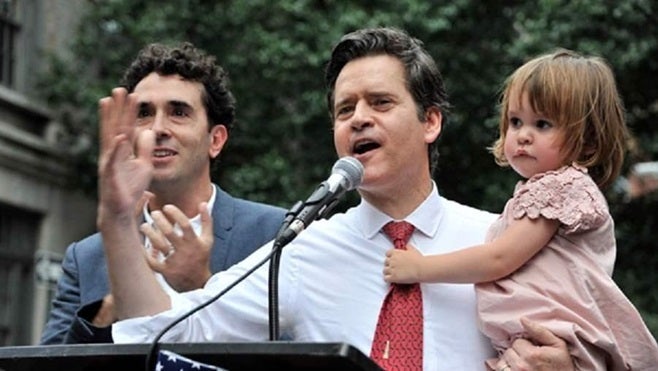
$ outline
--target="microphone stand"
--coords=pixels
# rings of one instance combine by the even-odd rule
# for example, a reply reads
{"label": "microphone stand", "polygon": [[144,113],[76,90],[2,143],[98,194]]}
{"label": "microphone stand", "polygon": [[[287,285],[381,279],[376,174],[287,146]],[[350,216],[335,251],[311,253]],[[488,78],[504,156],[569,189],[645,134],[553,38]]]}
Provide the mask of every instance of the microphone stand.
{"label": "microphone stand", "polygon": [[287,213],[277,234],[272,249],[269,269],[268,292],[268,304],[269,326],[269,331],[270,341],[275,341],[279,339],[279,325],[278,302],[278,271],[280,263],[281,252],[283,248],[292,238],[286,241],[282,238],[283,234],[297,215],[302,210],[304,203],[298,200]]}
{"label": "microphone stand", "polygon": [[272,257],[270,264],[268,287],[268,306],[270,337],[271,341],[279,340],[278,286],[278,273],[282,249],[314,221],[325,216],[338,204],[339,198],[345,191],[356,188],[362,181],[364,170],[362,164],[353,157],[345,157],[338,160],[333,166],[331,176],[320,184],[307,200],[303,202],[299,201],[289,210],[275,238],[273,245]]}
{"label": "microphone stand", "polygon": [[298,217],[304,220],[316,213],[318,214],[304,223],[294,222],[298,224],[293,229],[297,229],[301,225],[303,229],[314,220],[322,218],[327,215],[338,203],[338,199],[333,200],[325,205],[323,202],[330,194],[329,188],[323,183],[310,198],[305,202],[298,201],[288,212],[278,232],[273,245],[272,257],[270,260],[270,264],[268,286],[268,299],[269,329],[270,341],[276,341],[280,338],[279,329],[278,292],[278,276],[281,253],[284,247],[296,237],[301,231],[293,232],[288,228],[293,221]]}

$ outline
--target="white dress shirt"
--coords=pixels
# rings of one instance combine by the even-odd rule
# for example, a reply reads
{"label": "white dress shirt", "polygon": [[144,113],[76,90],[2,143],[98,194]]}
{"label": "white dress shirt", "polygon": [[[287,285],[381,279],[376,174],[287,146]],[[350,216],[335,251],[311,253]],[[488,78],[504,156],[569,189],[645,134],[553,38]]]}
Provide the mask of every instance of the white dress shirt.
{"label": "white dress shirt", "polygon": [[[281,260],[279,280],[279,304],[281,333],[299,342],[343,342],[353,345],[365,354],[369,354],[380,309],[389,286],[383,279],[384,254],[393,245],[380,229],[392,219],[364,200],[359,205],[329,219],[317,221],[284,248]],[[484,370],[484,359],[494,355],[489,341],[478,332],[474,287],[469,284],[422,284],[424,321],[424,370]],[[173,328],[162,338],[162,342],[243,341],[268,341],[268,263],[259,269],[217,301]],[[496,215],[461,205],[440,197],[434,185],[431,195],[405,220],[417,227],[409,241],[425,255],[452,251],[482,242],[486,231]],[[113,338],[116,343],[148,342],[167,324],[220,291],[265,257],[271,251],[271,243],[254,252],[247,259],[226,271],[214,275],[202,289],[182,294],[172,293],[172,309],[154,316],[135,318],[118,322],[113,327]]]}

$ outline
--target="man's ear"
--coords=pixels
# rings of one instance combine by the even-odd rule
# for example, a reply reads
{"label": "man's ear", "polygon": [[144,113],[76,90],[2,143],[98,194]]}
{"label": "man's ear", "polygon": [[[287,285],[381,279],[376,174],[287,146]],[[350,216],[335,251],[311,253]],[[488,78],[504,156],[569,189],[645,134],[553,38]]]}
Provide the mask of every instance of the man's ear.
{"label": "man's ear", "polygon": [[210,141],[209,146],[209,157],[214,159],[219,155],[225,144],[228,139],[228,132],[226,126],[219,124],[220,125],[215,125],[210,129],[209,136]]}
{"label": "man's ear", "polygon": [[426,143],[433,143],[437,139],[441,132],[442,128],[442,122],[443,118],[440,109],[436,107],[431,107],[426,110],[425,131],[425,139]]}

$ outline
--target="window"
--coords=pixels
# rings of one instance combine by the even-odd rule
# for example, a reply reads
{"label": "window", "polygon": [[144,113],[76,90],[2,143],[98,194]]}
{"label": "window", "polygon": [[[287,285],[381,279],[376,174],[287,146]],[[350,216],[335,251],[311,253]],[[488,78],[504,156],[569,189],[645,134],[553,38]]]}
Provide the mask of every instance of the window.
{"label": "window", "polygon": [[39,214],[33,213],[0,203],[0,304],[0,346],[13,345],[24,345],[30,343],[30,338],[33,295],[33,263],[37,237],[37,227],[40,222]]}
{"label": "window", "polygon": [[0,84],[10,87],[12,87],[14,82],[13,78],[15,58],[15,44],[16,36],[20,27],[15,19],[16,0],[0,0]]}

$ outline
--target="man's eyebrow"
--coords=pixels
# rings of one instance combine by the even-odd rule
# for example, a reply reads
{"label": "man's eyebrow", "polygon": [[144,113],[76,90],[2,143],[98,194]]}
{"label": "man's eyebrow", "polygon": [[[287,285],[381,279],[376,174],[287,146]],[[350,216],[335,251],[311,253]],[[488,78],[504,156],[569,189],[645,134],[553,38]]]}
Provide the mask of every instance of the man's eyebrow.
{"label": "man's eyebrow", "polygon": [[173,100],[168,102],[168,105],[172,106],[174,108],[187,108],[191,109],[192,107],[190,104],[184,101],[177,100]]}
{"label": "man's eyebrow", "polygon": [[143,101],[138,103],[138,107],[139,109],[143,109],[148,108],[152,106],[152,103],[149,101]]}
{"label": "man's eyebrow", "polygon": [[344,97],[340,99],[335,99],[334,102],[334,106],[337,106],[345,104],[345,103],[350,101],[353,99],[350,97]]}

